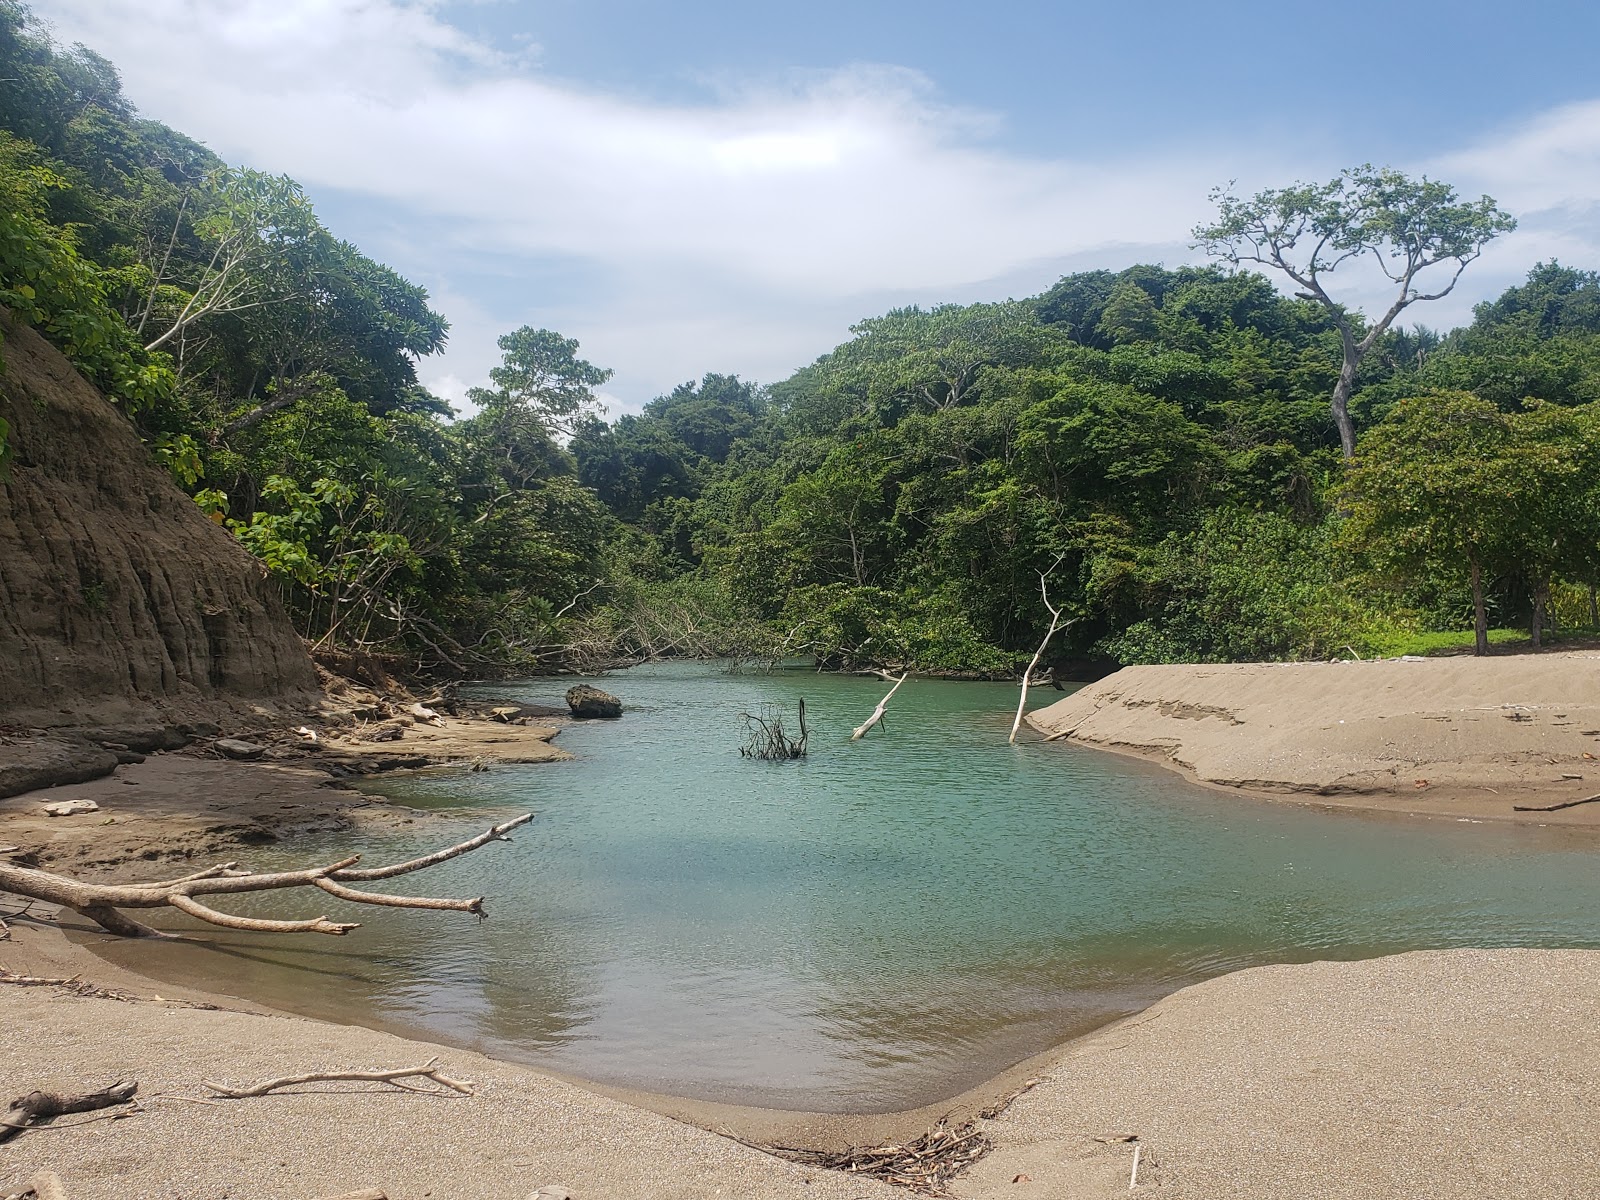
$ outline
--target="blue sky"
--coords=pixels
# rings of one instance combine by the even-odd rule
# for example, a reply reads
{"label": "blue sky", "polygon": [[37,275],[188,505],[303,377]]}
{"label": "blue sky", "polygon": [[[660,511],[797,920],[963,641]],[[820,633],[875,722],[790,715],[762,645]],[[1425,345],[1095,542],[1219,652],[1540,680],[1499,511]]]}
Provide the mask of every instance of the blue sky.
{"label": "blue sky", "polygon": [[[1521,218],[1523,227],[1468,270],[1457,296],[1413,310],[1424,323],[1449,326],[1544,257],[1600,267],[1600,6],[1571,3],[1099,3],[670,3],[616,0],[34,0],[63,41],[84,41],[120,65],[129,96],[148,114],[202,139],[229,160],[291,174],[308,186],[327,225],[427,287],[454,327],[449,351],[422,364],[423,380],[452,399],[487,376],[497,335],[526,322],[580,338],[585,356],[618,372],[606,392],[614,411],[629,411],[678,382],[715,369],[771,382],[844,339],[851,322],[899,303],[996,299],[1039,292],[1066,270],[1194,260],[1186,231],[1208,214],[1207,190],[1232,179],[1252,190],[1370,160],[1449,180],[1471,195],[1489,191]],[[1350,278],[1345,296],[1360,305],[1379,303],[1374,281]]]}

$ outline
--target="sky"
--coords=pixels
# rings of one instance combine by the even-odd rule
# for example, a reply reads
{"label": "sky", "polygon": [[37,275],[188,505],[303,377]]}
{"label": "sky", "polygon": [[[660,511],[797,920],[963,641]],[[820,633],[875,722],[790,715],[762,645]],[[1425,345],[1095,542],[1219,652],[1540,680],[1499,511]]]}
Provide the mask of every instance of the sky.
{"label": "sky", "polygon": [[[1213,187],[1255,191],[1369,162],[1449,181],[1467,196],[1490,193],[1521,222],[1467,271],[1452,297],[1411,310],[1422,324],[1448,329],[1543,259],[1600,268],[1600,4],[1527,0],[1516,6],[1461,0],[1043,2],[652,0],[32,0],[61,43],[82,42],[115,61],[140,111],[204,142],[229,161],[296,177],[331,230],[426,288],[453,326],[448,350],[418,364],[423,383],[456,403],[498,363],[497,335],[527,324],[580,339],[582,356],[616,373],[602,392],[614,416],[712,370],[773,383],[847,338],[852,323],[895,307],[1037,295],[1067,271],[1202,261],[1187,232],[1210,215]],[[1370,311],[1386,302],[1374,279],[1350,278],[1339,297]]]}

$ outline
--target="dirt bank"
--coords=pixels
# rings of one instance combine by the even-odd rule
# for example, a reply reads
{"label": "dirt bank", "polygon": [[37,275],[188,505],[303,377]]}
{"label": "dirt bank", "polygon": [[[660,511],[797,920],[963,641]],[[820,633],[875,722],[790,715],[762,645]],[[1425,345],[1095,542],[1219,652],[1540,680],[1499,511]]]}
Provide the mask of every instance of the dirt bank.
{"label": "dirt bank", "polygon": [[0,369],[0,417],[8,423],[14,458],[0,483],[0,724],[54,727],[143,720],[158,706],[173,717],[220,720],[219,710],[243,714],[314,702],[317,682],[312,664],[262,567],[226,531],[211,522],[156,461],[126,418],[37,333],[14,322],[0,309],[5,361]]}
{"label": "dirt bank", "polygon": [[1600,655],[1591,652],[1490,658],[1455,658],[1324,663],[1142,666],[1124,669],[1028,716],[1031,725],[1062,742],[1136,755],[1170,765],[1200,782],[1280,798],[1410,813],[1535,821],[1550,824],[1600,824],[1600,802],[1547,812],[1515,812],[1513,805],[1553,805],[1600,794]]}

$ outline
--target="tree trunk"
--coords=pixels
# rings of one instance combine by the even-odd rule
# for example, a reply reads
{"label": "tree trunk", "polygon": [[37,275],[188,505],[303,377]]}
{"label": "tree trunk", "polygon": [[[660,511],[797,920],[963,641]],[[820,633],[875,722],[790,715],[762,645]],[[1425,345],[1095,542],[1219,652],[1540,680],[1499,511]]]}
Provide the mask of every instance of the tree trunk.
{"label": "tree trunk", "polygon": [[1534,586],[1532,601],[1531,644],[1534,650],[1541,648],[1549,592],[1548,583]]}
{"label": "tree trunk", "polygon": [[1347,460],[1354,457],[1356,443],[1354,425],[1348,411],[1348,402],[1353,390],[1358,363],[1347,348],[1344,362],[1331,399],[1331,409],[1339,434],[1343,455]]}
{"label": "tree trunk", "polygon": [[1475,626],[1475,656],[1487,656],[1489,652],[1488,626],[1482,586],[1481,565],[1474,560],[1470,567],[1474,606]]}
{"label": "tree trunk", "polygon": [[1591,582],[1588,586],[1589,617],[1591,628],[1600,628],[1600,597],[1597,597],[1597,586]]}

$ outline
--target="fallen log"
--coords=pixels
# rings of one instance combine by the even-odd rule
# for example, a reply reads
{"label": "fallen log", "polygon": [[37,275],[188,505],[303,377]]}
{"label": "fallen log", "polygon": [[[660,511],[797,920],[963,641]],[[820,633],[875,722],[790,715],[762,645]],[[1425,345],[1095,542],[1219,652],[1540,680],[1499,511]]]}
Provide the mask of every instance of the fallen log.
{"label": "fallen log", "polygon": [[461,855],[495,840],[508,841],[507,832],[532,820],[532,814],[524,814],[457,845],[402,863],[376,868],[358,868],[359,854],[319,868],[258,874],[239,869],[237,863],[224,863],[177,879],[139,884],[93,884],[36,869],[0,864],[0,890],[60,905],[87,917],[112,933],[133,937],[171,937],[126,915],[122,910],[171,907],[216,926],[252,932],[289,933],[311,932],[341,936],[360,926],[356,923],[334,922],[323,916],[305,920],[272,920],[238,916],[211,908],[195,897],[234,894],[310,886],[349,902],[384,906],[469,912],[484,917],[484,897],[459,899],[402,896],[358,890],[344,885],[410,874]]}
{"label": "fallen log", "polygon": [[119,1082],[97,1092],[74,1096],[62,1095],[36,1090],[12,1101],[0,1122],[0,1143],[11,1140],[26,1130],[61,1115],[92,1111],[129,1103],[137,1092],[138,1082]]}

